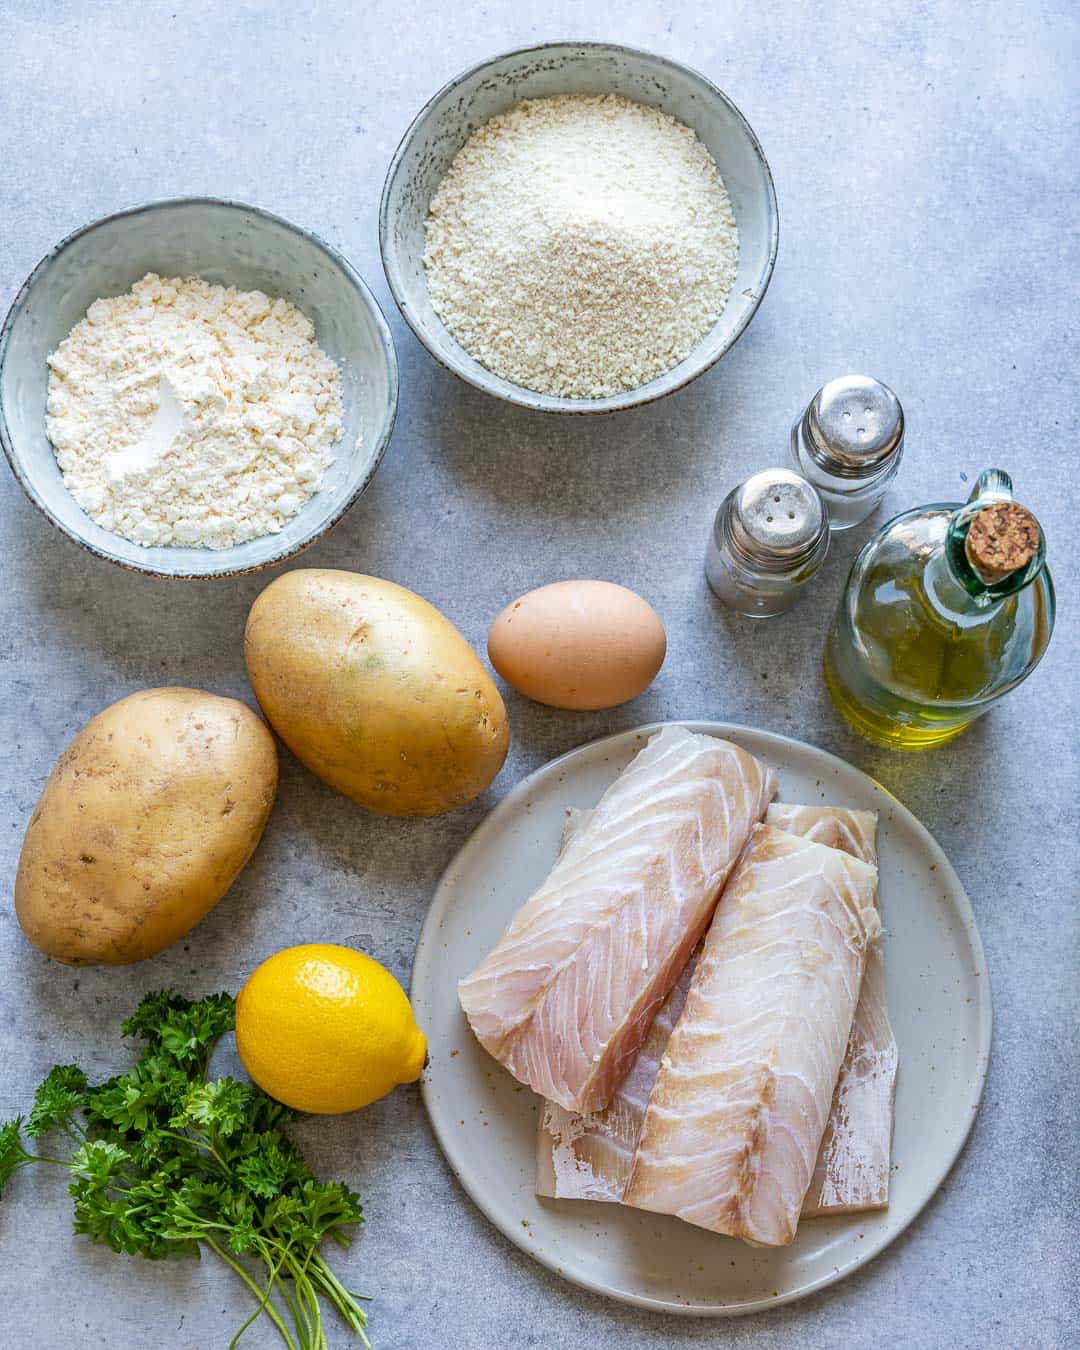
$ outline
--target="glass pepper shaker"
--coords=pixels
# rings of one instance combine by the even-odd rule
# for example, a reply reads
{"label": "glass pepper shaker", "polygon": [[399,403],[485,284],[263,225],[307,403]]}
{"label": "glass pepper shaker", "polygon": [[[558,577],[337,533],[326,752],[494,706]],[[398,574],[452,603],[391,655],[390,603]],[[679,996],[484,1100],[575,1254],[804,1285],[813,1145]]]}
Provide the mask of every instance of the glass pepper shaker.
{"label": "glass pepper shaker", "polygon": [[708,547],[705,567],[708,584],[719,599],[730,608],[749,617],[772,617],[790,609],[823,562],[829,545],[829,515],[818,491],[804,477],[785,469],[768,469],[754,475],[730,492],[717,511]]}
{"label": "glass pepper shaker", "polygon": [[894,391],[870,376],[848,376],[830,381],[819,390],[791,430],[791,456],[795,469],[815,485],[827,503],[831,528],[838,531],[852,527],[867,517],[878,505],[901,461],[904,441],[904,413]]}

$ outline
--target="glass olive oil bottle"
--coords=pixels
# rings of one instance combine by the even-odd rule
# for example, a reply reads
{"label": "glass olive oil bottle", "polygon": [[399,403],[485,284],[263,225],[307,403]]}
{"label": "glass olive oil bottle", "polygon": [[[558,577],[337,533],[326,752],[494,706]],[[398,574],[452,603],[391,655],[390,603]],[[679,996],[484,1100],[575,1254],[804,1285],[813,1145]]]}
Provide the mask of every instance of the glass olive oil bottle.
{"label": "glass olive oil bottle", "polygon": [[1035,516],[1013,500],[1011,479],[1001,470],[983,472],[967,504],[935,504],[909,511],[893,519],[868,541],[854,562],[825,648],[824,677],[837,708],[857,731],[874,742],[897,749],[924,749],[951,740],[1034,669],[1048,646],[1054,622],[1054,589],[1045,562],[1045,541]]}

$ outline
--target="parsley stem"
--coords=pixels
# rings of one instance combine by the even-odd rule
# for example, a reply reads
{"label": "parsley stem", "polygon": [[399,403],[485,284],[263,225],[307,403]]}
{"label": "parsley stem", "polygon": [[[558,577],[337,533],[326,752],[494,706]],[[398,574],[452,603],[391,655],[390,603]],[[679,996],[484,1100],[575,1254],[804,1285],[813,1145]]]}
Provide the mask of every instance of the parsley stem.
{"label": "parsley stem", "polygon": [[315,1252],[312,1262],[312,1278],[320,1283],[349,1327],[358,1333],[364,1345],[370,1349],[370,1344],[365,1331],[367,1316],[356,1300],[361,1296],[353,1294],[342,1285],[319,1252]]}
{"label": "parsley stem", "polygon": [[[262,1302],[264,1293],[246,1271],[223,1250],[211,1237],[203,1235],[202,1239],[212,1250],[236,1272],[255,1295]],[[290,1350],[299,1350],[277,1310],[267,1296],[263,1306],[266,1312],[286,1343]]]}
{"label": "parsley stem", "polygon": [[[303,1348],[307,1350],[309,1333],[305,1328],[305,1320],[301,1314],[301,1308],[290,1292],[287,1279],[277,1278],[278,1290],[290,1313],[299,1339]],[[267,1237],[259,1241],[259,1248],[264,1260],[270,1267],[270,1258],[267,1254],[267,1249],[273,1249],[281,1253],[274,1270],[277,1275],[287,1263],[292,1245],[291,1241],[281,1243]]]}
{"label": "parsley stem", "polygon": [[188,1134],[161,1129],[162,1135],[188,1144],[194,1148],[203,1148],[212,1156],[219,1165],[224,1175],[228,1175],[229,1171],[228,1165],[217,1151],[206,1138],[195,1138]]}
{"label": "parsley stem", "polygon": [[235,1334],[229,1344],[228,1350],[234,1350],[245,1331],[252,1325],[263,1312],[267,1310],[271,1294],[280,1269],[280,1260],[275,1267],[265,1255],[264,1256],[269,1272],[269,1277],[265,1291],[257,1307]]}
{"label": "parsley stem", "polygon": [[298,1335],[303,1342],[304,1336],[299,1307],[289,1290],[287,1281],[283,1279],[278,1279],[278,1288],[282,1298],[288,1308]]}
{"label": "parsley stem", "polygon": [[287,1254],[285,1258],[286,1266],[292,1276],[298,1304],[306,1330],[306,1344],[313,1346],[317,1350],[322,1350],[325,1343],[325,1337],[322,1331],[320,1310],[317,1297],[304,1269],[297,1264],[295,1258]]}
{"label": "parsley stem", "polygon": [[[325,1292],[342,1318],[350,1328],[359,1334],[365,1346],[371,1347],[364,1330],[368,1317],[357,1301],[368,1296],[354,1294],[339,1281],[316,1247],[312,1247],[308,1251],[302,1267],[297,1268],[296,1258],[292,1258],[287,1263],[294,1282],[314,1308],[317,1319],[321,1322],[321,1310],[317,1300],[320,1287]],[[289,1252],[293,1244],[289,1243],[283,1248],[271,1240],[268,1245]],[[288,1297],[285,1285],[280,1285],[283,1296]]]}
{"label": "parsley stem", "polygon": [[68,1120],[60,1122],[61,1129],[72,1141],[78,1148],[87,1142],[87,1135],[75,1118],[69,1116]]}

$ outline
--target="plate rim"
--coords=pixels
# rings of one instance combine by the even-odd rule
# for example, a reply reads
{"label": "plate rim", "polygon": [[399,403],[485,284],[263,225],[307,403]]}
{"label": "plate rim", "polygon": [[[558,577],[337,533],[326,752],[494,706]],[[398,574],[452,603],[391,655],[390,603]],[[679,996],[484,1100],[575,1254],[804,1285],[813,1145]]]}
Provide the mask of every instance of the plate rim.
{"label": "plate rim", "polygon": [[734,1304],[678,1303],[624,1289],[571,1270],[525,1243],[518,1232],[499,1218],[465,1168],[460,1167],[431,1103],[429,1073],[421,1075],[420,1091],[428,1121],[448,1167],[479,1211],[515,1248],[561,1278],[598,1295],[653,1312],[700,1318],[743,1316],[793,1302],[831,1286],[868,1263],[904,1233],[936,1195],[964,1149],[982,1102],[988,1073],[993,1025],[992,992],[984,948],[973,907],[956,871],[932,832],[883,784],[842,757],[806,741],[780,733],[736,723],[696,719],[669,719],[627,728],[582,743],[535,768],[502,797],[457,850],[441,876],[430,901],[414,951],[409,990],[415,1010],[418,999],[418,972],[424,977],[437,946],[437,930],[446,909],[447,882],[476,843],[493,832],[537,783],[572,759],[613,742],[651,735],[669,725],[736,741],[742,733],[765,738],[783,746],[811,752],[827,764],[856,772],[886,797],[914,829],[940,875],[947,880],[978,965],[975,1046],[977,1081],[976,1099],[965,1124],[957,1133],[925,1194],[900,1225],[861,1247],[853,1258],[798,1288]]}

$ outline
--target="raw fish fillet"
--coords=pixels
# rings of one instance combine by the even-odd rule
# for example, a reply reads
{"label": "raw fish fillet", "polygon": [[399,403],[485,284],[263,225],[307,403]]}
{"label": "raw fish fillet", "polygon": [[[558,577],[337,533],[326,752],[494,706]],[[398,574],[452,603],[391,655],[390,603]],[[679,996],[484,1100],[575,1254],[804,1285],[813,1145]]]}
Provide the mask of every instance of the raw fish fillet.
{"label": "raw fish fillet", "polygon": [[[823,1140],[802,1211],[802,1218],[883,1208],[888,1205],[895,1088],[898,1064],[898,1049],[887,1012],[884,959],[880,943],[874,943],[868,954],[861,989]],[[775,804],[767,809],[766,824],[827,843],[876,866],[876,812]],[[838,841],[824,837],[838,826],[841,834]]]}
{"label": "raw fish fillet", "polygon": [[569,842],[546,880],[518,912],[496,947],[459,986],[460,1003],[480,1043],[518,1079],[566,1109],[586,1113],[606,1106],[635,1058],[655,1016],[711,918],[718,897],[752,829],[775,793],[775,777],[766,766],[733,744],[672,725],[654,736],[610,787],[582,827]]}
{"label": "raw fish fillet", "polygon": [[765,820],[766,825],[837,848],[850,855],[875,866],[877,862],[876,835],[878,821],[877,812],[830,806],[814,806],[772,802],[767,809]]}
{"label": "raw fish fillet", "polygon": [[836,849],[765,826],[757,826],[706,937],[683,1011],[670,1038],[648,1104],[624,1201],[639,1208],[671,1214],[702,1227],[764,1245],[786,1245],[792,1241],[820,1147],[858,999],[867,952],[881,930],[874,901],[877,869]]}
{"label": "raw fish fillet", "polygon": [[[630,1174],[636,1144],[649,1095],[670,1035],[684,1004],[697,954],[696,948],[658,1012],[632,1065],[607,1107],[587,1114],[572,1112],[552,1102],[541,1100],[537,1141],[536,1194],[556,1198],[620,1201]],[[591,810],[569,808],[562,838],[563,850],[592,814]]]}
{"label": "raw fish fillet", "polygon": [[[803,1205],[802,1218],[884,1207],[888,1201],[897,1052],[884,1001],[884,965],[879,943],[870,948],[846,1052],[812,1181]],[[635,1062],[607,1109],[582,1116],[545,1101],[541,1106],[537,1139],[537,1194],[554,1198],[621,1201],[628,1180],[645,1108],[670,1032],[684,1004],[695,961],[693,955],[656,1017]],[[877,816],[874,812],[835,807],[818,807],[774,803],[767,808],[765,824],[832,846],[875,865]],[[572,811],[564,833],[564,845],[588,813]]]}
{"label": "raw fish fillet", "polygon": [[574,1113],[550,1101],[542,1101],[537,1139],[537,1195],[562,1199],[581,1199],[620,1202],[630,1174],[644,1112],[670,1035],[685,1003],[697,954],[693,953],[657,1014],[631,1067],[606,1109],[586,1114]]}

